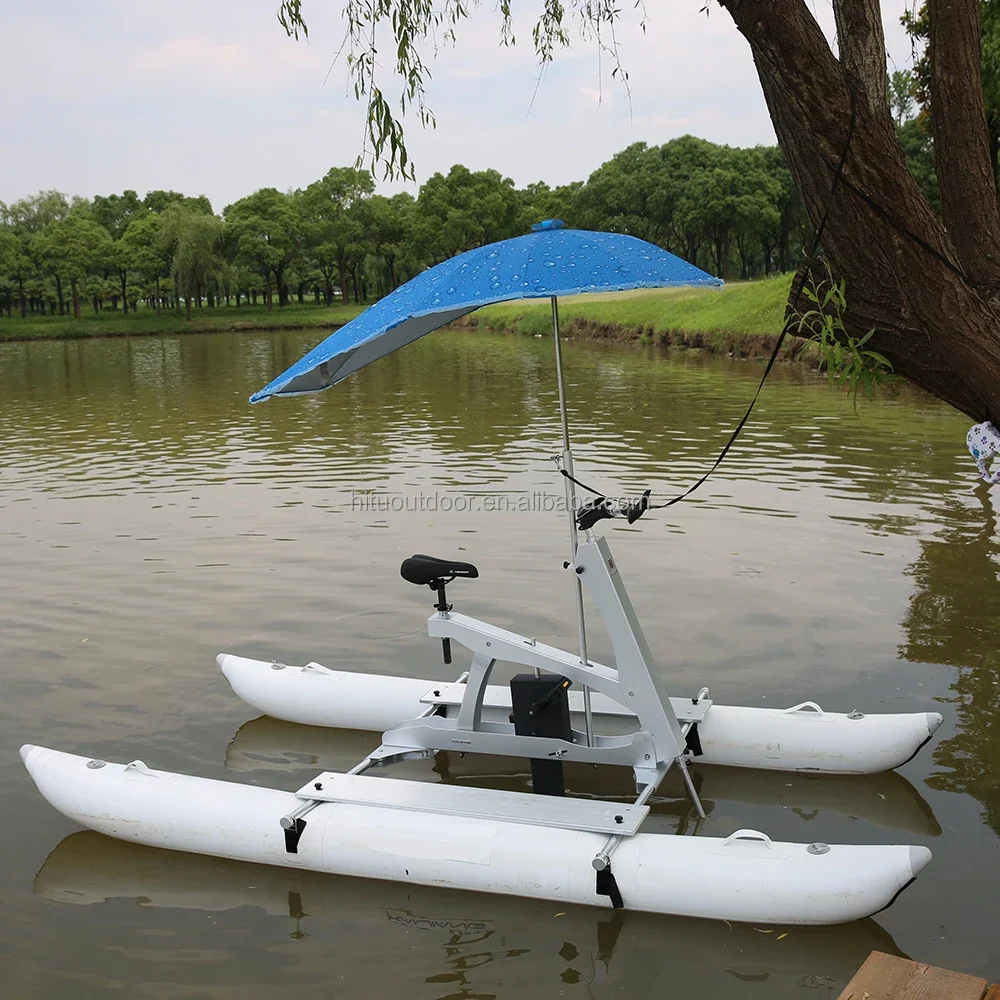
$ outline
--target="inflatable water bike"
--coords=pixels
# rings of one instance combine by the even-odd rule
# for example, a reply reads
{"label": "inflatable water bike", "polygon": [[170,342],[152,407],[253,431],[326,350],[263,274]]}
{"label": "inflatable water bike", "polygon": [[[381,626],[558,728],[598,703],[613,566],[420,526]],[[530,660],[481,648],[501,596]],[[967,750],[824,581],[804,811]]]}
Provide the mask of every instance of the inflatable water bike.
{"label": "inflatable water bike", "polygon": [[[782,710],[716,705],[706,687],[692,697],[671,697],[650,650],[606,539],[595,532],[599,521],[621,515],[633,523],[651,508],[649,490],[635,502],[578,504],[565,402],[556,295],[720,282],[683,261],[633,237],[566,230],[551,222],[529,235],[468,252],[419,275],[339,330],[251,399],[324,390],[371,362],[486,303],[526,297],[551,298],[563,446],[555,461],[564,483],[570,531],[570,558],[562,564],[576,592],[579,651],[569,652],[454,611],[445,588],[455,580],[479,576],[473,564],[418,554],[402,562],[401,575],[436,595],[427,634],[441,641],[445,664],[452,663],[453,643],[471,652],[469,669],[447,682],[251,660],[225,653],[217,659],[237,696],[278,719],[312,725],[382,731],[381,742],[347,773],[323,772],[292,792],[158,771],[140,761],[118,764],[29,745],[20,752],[42,795],[61,813],[94,830],[134,843],[287,867],[666,914],[788,924],[838,923],[870,916],[889,905],[932,858],[926,846],[795,844],[775,841],[757,830],[740,829],[723,838],[644,833],[651,798],[671,769],[678,771],[697,814],[706,814],[687,767],[692,759],[734,767],[859,775],[892,769],[908,761],[942,724],[938,713],[883,715],[829,713],[810,701]],[[533,793],[403,780],[384,776],[387,765],[444,751],[530,759]],[[565,796],[564,762],[631,768],[637,795],[631,802]],[[613,667],[589,658],[583,607],[584,589],[598,608],[611,640]],[[525,668],[504,687],[488,683],[498,662]]]}

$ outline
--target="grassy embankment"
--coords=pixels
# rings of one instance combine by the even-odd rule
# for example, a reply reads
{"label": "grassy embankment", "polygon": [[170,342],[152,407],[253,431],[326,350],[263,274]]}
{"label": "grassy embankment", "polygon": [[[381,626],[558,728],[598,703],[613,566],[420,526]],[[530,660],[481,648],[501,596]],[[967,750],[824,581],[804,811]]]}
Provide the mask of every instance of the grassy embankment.
{"label": "grassy embankment", "polygon": [[125,315],[120,311],[106,310],[97,315],[86,310],[78,321],[71,317],[48,316],[23,319],[16,315],[0,319],[0,341],[156,335],[161,334],[252,331],[279,329],[332,329],[346,323],[360,312],[361,308],[352,305],[327,307],[296,303],[268,312],[264,306],[220,307],[193,309],[191,322],[187,322],[183,313],[165,310],[157,317],[155,310],[140,306],[138,312]]}
{"label": "grassy embankment", "polygon": [[[704,349],[713,353],[749,357],[769,354],[783,324],[791,278],[790,274],[753,282],[733,283],[720,290],[689,289],[656,289],[561,298],[559,305],[561,330],[566,336]],[[462,325],[483,329],[545,335],[551,331],[551,309],[548,300],[515,302],[486,307],[460,321]],[[800,354],[805,341],[790,338],[782,351],[787,358]]]}
{"label": "grassy embankment", "polygon": [[[760,281],[730,284],[720,291],[692,289],[656,289],[561,298],[560,315],[563,333],[570,337],[648,343],[702,349],[714,353],[750,358],[769,353],[781,328],[791,278],[786,275]],[[277,329],[332,329],[347,322],[360,311],[356,306],[321,307],[294,304],[268,312],[263,306],[234,308],[220,307],[195,309],[190,323],[181,315],[165,310],[160,316],[142,307],[138,313],[104,312],[99,315],[85,314],[78,322],[71,317],[0,318],[0,340],[50,339],[146,335],[193,332],[231,332]],[[545,335],[552,331],[549,301],[528,300],[486,307],[460,321],[467,328]],[[790,338],[783,351],[788,358],[802,351],[803,341]]]}

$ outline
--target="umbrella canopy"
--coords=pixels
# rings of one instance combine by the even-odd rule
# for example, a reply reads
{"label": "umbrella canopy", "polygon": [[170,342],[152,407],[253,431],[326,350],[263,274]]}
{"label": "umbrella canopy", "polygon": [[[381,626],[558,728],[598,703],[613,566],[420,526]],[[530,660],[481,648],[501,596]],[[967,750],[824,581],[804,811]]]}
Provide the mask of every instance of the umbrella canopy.
{"label": "umbrella canopy", "polygon": [[627,235],[566,229],[557,219],[534,226],[533,233],[470,250],[419,274],[331,335],[251,398],[252,404],[276,395],[295,395],[324,390],[380,358],[482,306],[510,300],[673,286],[720,287],[724,282],[652,244]]}

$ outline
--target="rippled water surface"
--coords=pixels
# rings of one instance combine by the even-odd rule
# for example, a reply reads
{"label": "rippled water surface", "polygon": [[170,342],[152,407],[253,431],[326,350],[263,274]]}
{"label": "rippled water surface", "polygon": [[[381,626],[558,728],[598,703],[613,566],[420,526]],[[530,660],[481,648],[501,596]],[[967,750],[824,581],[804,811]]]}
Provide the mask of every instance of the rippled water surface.
{"label": "rippled water surface", "polygon": [[[835,711],[942,711],[946,721],[930,745],[897,774],[826,779],[697,767],[710,836],[752,826],[784,840],[928,844],[935,860],[887,913],[843,928],[774,929],[675,919],[311,874],[138,848],[77,830],[39,797],[16,756],[22,742],[233,780],[296,789],[317,769],[350,767],[378,742],[376,735],[308,729],[259,717],[236,699],[213,662],[218,651],[414,676],[451,676],[423,629],[431,598],[398,577],[399,560],[415,551],[468,559],[480,566],[480,580],[456,582],[449,594],[461,610],[571,648],[576,642],[572,594],[561,568],[566,541],[552,459],[560,444],[550,340],[444,332],[423,340],[322,395],[249,407],[245,398],[311,346],[308,333],[0,345],[0,525],[3,595],[0,605],[0,959],[6,996],[33,998],[129,996],[164,998],[363,997],[380,998],[834,997],[872,948],[999,979],[1000,671],[997,667],[1000,553],[993,496],[977,480],[964,448],[965,418],[904,387],[858,409],[807,372],[776,370],[749,425],[718,474],[688,502],[606,530],[663,672],[678,696],[708,684],[719,703],[786,706],[810,698]],[[760,369],[742,363],[570,343],[565,352],[580,477],[616,494],[652,486],[662,499],[695,478],[710,464],[752,394]],[[526,788],[523,763],[441,756],[408,768],[407,777]],[[659,826],[692,833],[691,807],[670,781],[654,802]],[[578,790],[626,794],[628,781],[576,771],[568,779]],[[610,657],[604,633],[593,627],[593,655]]]}

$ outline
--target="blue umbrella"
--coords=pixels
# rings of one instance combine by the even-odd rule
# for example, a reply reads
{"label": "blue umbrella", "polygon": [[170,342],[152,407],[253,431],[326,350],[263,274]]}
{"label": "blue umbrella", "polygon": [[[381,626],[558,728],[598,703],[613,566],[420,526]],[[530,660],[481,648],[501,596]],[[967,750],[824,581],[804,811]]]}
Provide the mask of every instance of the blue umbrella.
{"label": "blue umbrella", "polygon": [[249,399],[253,404],[275,395],[293,395],[324,390],[378,359],[484,305],[511,300],[674,286],[720,287],[724,282],[656,246],[628,235],[567,229],[558,219],[537,224],[530,234],[470,250],[419,274],[342,327]]}
{"label": "blue umbrella", "polygon": [[[722,287],[723,282],[659,247],[628,235],[567,229],[560,220],[548,220],[533,227],[532,233],[471,250],[425,271],[384,298],[329,337],[249,399],[253,404],[273,396],[304,394],[330,388],[367,365],[485,305],[519,299],[551,299],[557,380],[563,443],[559,466],[564,477],[572,556],[576,556],[578,531],[573,460],[570,444],[560,346],[557,296],[676,286]],[[574,574],[581,662],[588,663],[583,597],[579,576]],[[589,687],[582,691],[588,744],[594,743]],[[580,521],[581,530],[593,523]],[[640,511],[646,509],[648,490]]]}

